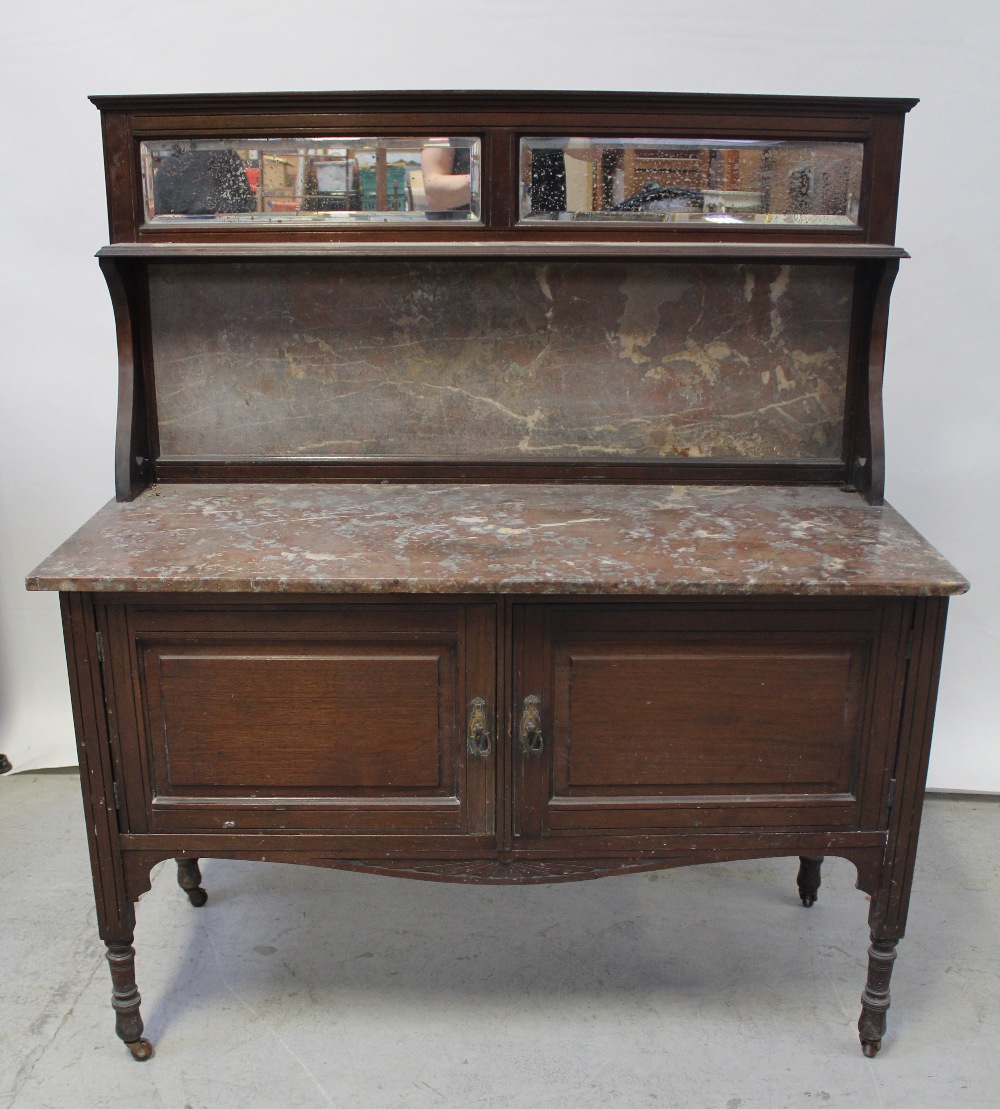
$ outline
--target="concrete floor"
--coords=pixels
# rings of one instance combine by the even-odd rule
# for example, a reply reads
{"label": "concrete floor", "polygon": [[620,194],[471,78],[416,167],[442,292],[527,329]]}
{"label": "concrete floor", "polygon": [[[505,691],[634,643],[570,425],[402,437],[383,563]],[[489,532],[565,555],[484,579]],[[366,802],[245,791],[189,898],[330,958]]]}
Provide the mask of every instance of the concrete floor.
{"label": "concrete floor", "polygon": [[199,1109],[306,1106],[576,1109],[609,1105],[725,1109],[852,1107],[903,1109],[1000,1106],[1000,892],[996,878],[1000,801],[935,798],[927,803],[909,927],[894,972],[889,1031],[879,1058],[864,1060],[854,1031],[864,974],[866,897],[854,889],[854,867],[840,859],[828,860],[818,906],[807,912],[796,900],[794,860],[726,864],[544,887],[461,887],[287,866],[209,860],[202,865],[209,904],[195,910],[175,885],[173,865],[161,867],[138,909],[137,962],[147,1033],[157,1047],[152,1062],[136,1064],[113,1034],[110,982],[97,934],[76,774],[49,773],[0,778],[0,928],[4,937],[0,997],[0,1105],[24,1107],[156,1106]]}

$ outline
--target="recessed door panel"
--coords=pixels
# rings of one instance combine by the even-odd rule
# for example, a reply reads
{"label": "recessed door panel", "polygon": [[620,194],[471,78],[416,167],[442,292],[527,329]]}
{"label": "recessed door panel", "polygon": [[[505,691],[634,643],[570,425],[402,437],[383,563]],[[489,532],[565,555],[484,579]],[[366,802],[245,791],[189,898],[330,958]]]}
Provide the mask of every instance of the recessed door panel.
{"label": "recessed door panel", "polygon": [[453,793],[454,744],[442,740],[455,729],[454,653],[444,646],[433,653],[401,647],[392,652],[375,647],[333,651],[302,645],[284,654],[266,646],[254,655],[241,645],[221,645],[208,653],[196,649],[188,653],[148,648],[143,661],[152,698],[149,711],[162,732],[164,747],[163,780],[157,782],[159,792],[223,788],[269,792],[422,791]]}
{"label": "recessed door panel", "polygon": [[[810,602],[696,603],[682,601],[648,604],[521,605],[516,612],[514,711],[521,723],[514,745],[515,842],[526,846],[549,837],[651,836],[686,829],[849,829],[863,826],[863,813],[877,810],[877,798],[860,797],[864,766],[884,737],[872,724],[876,712],[887,713],[892,690],[875,688],[875,656],[882,646],[883,611],[880,602],[852,602],[827,608]],[[525,738],[524,721],[530,718],[530,743]]]}
{"label": "recessed door panel", "polygon": [[[114,624],[124,644],[115,646],[113,672],[135,679],[116,678],[116,703],[134,705],[134,720],[121,722],[138,730],[138,743],[123,743],[128,775],[139,782],[147,803],[136,831],[312,830],[357,835],[489,835],[494,831],[496,728],[495,608],[489,604],[317,603],[133,606]],[[473,744],[469,737],[473,711],[479,728]]]}
{"label": "recessed door panel", "polygon": [[845,793],[850,787],[851,754],[857,743],[857,690],[858,650],[788,642],[775,648],[755,641],[716,646],[678,641],[664,648],[607,645],[596,650],[561,648],[556,659],[556,704],[562,727],[555,737],[555,775],[558,793],[647,789],[658,793],[680,789],[784,790],[791,786]]}

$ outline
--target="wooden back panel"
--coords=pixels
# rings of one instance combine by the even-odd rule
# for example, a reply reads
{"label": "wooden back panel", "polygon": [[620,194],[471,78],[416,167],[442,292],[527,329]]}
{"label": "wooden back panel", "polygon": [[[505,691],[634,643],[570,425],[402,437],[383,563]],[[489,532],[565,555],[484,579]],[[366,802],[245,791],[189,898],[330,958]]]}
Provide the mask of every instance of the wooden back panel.
{"label": "wooden back panel", "polygon": [[[118,320],[120,388],[116,473],[119,499],[131,499],[150,481],[594,481],[848,484],[880,502],[883,479],[881,389],[889,290],[902,252],[893,245],[903,122],[915,100],[586,93],[329,93],[93,98],[102,111],[112,246],[101,253]],[[164,226],[146,222],[142,191],[142,143],[187,139],[353,135],[475,135],[483,153],[481,222],[227,224],[211,219]],[[582,136],[862,144],[857,225],[573,222],[525,223],[519,216],[519,145],[526,136]]]}

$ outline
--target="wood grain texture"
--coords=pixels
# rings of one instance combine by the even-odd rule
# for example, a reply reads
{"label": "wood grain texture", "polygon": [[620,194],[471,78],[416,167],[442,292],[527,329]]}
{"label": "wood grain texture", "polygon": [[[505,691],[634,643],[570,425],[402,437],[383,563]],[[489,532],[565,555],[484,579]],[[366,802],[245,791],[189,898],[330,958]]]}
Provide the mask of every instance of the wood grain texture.
{"label": "wood grain texture", "polygon": [[688,109],[713,110],[726,114],[739,110],[751,114],[770,112],[785,118],[826,114],[838,116],[875,112],[906,113],[919,102],[916,98],[642,92],[608,92],[529,90],[438,91],[421,89],[392,91],[287,91],[196,94],[91,95],[88,99],[101,110],[168,115],[180,113],[191,116],[229,111],[285,112],[299,115],[327,111],[340,112],[383,113],[391,117],[446,111],[476,112],[529,111],[535,115],[593,111],[596,104],[605,104],[610,115],[639,110],[670,113]]}
{"label": "wood grain texture", "polygon": [[[159,860],[177,858],[182,887],[200,904],[198,858],[267,860],[461,883],[542,883],[732,859],[847,857],[869,896],[872,940],[860,1031],[866,1055],[882,1045],[892,960],[908,909],[949,594],[967,589],[966,581],[882,501],[881,390],[890,284],[903,252],[893,246],[903,118],[914,100],[487,92],[294,94],[97,98],[103,118],[112,246],[100,252],[118,323],[120,389],[117,471],[119,497],[29,578],[30,587],[60,590],[99,928],[109,950],[119,1031],[137,1059],[147,1058],[134,971],[134,908]],[[220,459],[214,452],[235,421],[205,417],[218,398],[203,393],[191,409],[176,398],[201,384],[178,369],[188,340],[202,341],[203,371],[264,391],[263,362],[290,353],[292,399],[314,417],[309,374],[341,375],[352,327],[367,338],[364,360],[377,362],[396,339],[421,343],[422,366],[447,370],[429,383],[455,385],[456,363],[434,345],[486,335],[471,395],[543,424],[500,379],[532,370],[541,314],[568,318],[556,338],[592,332],[616,356],[592,362],[596,386],[564,359],[554,410],[589,403],[614,430],[579,421],[604,456],[627,445],[633,456],[489,460],[505,428],[450,410],[451,440],[381,444],[372,430],[359,457],[298,457],[286,446]],[[285,229],[143,228],[137,147],[146,138],[350,133],[478,134],[484,143],[482,228]],[[858,229],[518,228],[518,137],[533,134],[815,139],[866,143]],[[641,456],[620,432],[630,413],[605,390],[617,385],[643,413],[658,409],[645,376],[685,349],[689,373],[715,385],[732,369],[718,343],[747,360],[751,374],[800,383],[833,351],[838,381],[823,433],[802,414],[755,455],[744,428],[713,458],[692,457],[714,441],[672,442],[662,460]],[[336,273],[403,274],[373,327],[371,289],[329,309],[331,335],[309,326]],[[425,343],[439,274],[501,274],[503,290],[469,299],[451,295]],[[239,343],[205,343],[228,332],[224,305],[198,302],[215,279],[246,301]],[[736,406],[687,382],[709,425],[765,404],[744,389]],[[186,273],[190,295],[177,306],[174,380],[158,292]],[[838,275],[788,321],[780,309],[785,293],[817,272]],[[671,337],[663,296],[674,276],[679,297],[705,301]],[[565,277],[587,271],[622,275],[587,299]],[[788,330],[803,335],[760,359],[752,353]],[[139,489],[151,474],[207,484]],[[537,286],[518,316],[517,276]],[[742,301],[718,285],[737,272],[744,279]],[[331,348],[310,364],[302,335]],[[807,901],[819,885],[815,868],[799,881]],[[400,308],[416,320],[392,331]],[[639,293],[610,305],[625,284]],[[705,486],[664,484],[682,475]],[[414,402],[422,426],[435,415]]]}
{"label": "wood grain texture", "polygon": [[142,356],[142,345],[137,266],[127,261],[102,259],[100,263],[110,294],[115,318],[118,353],[118,402],[115,449],[115,476],[116,496],[119,501],[132,501],[149,482],[151,454],[148,437],[144,388],[144,360]]}
{"label": "wood grain texture", "polygon": [[102,111],[102,130],[106,180],[109,231],[112,243],[135,238],[137,200],[135,152],[131,137],[130,117],[127,111],[110,108]]}
{"label": "wood grain texture", "polygon": [[869,918],[872,934],[879,942],[897,941],[904,936],[916,855],[940,672],[948,604],[947,599],[926,599],[912,603],[912,630],[905,684],[902,689],[902,704],[894,776],[896,783],[893,806],[889,811],[889,839],[879,892],[873,897]]}
{"label": "wood grain texture", "polygon": [[589,789],[663,794],[676,787],[748,792],[819,791],[849,793],[859,708],[857,683],[862,664],[859,651],[834,642],[805,645],[775,636],[765,645],[732,640],[718,645],[677,643],[652,646],[595,643],[559,651],[555,696],[564,715],[564,732],[558,732],[557,791],[571,794]]}
{"label": "wood grain texture", "polygon": [[[292,234],[298,241],[341,239],[378,242],[395,237],[398,229],[346,228],[171,228],[163,232],[142,227],[138,188],[138,141],[149,138],[318,134],[407,134],[417,128],[428,134],[480,134],[489,173],[483,180],[483,208],[488,232],[512,232],[516,215],[511,192],[518,136],[525,133],[649,135],[654,136],[837,140],[868,143],[860,201],[863,228],[822,236],[831,242],[891,242],[901,126],[902,117],[917,101],[907,99],[715,96],[691,94],[538,92],[534,93],[341,93],[150,97],[94,97],[105,118],[105,156],[109,189],[120,211],[112,221],[112,241],[280,241]],[[693,228],[664,225],[657,232],[681,241],[712,242],[744,233],[711,226]],[[776,230],[771,227],[744,229],[753,241],[801,241],[816,236],[815,230]],[[599,228],[596,238],[634,238],[635,227]],[[457,241],[470,236],[465,228],[416,234]],[[566,226],[567,239],[594,238],[594,231]],[[518,237],[538,238],[538,231],[517,229]]]}
{"label": "wood grain texture", "polygon": [[554,461],[548,459],[482,460],[416,459],[394,460],[367,458],[362,460],[254,459],[239,461],[192,459],[157,460],[153,465],[154,480],[161,485],[258,483],[293,484],[355,484],[362,482],[428,484],[464,483],[469,484],[517,483],[524,484],[578,483],[668,485],[672,484],[729,485],[842,485],[850,472],[843,461],[696,459],[688,457],[641,461],[613,459]]}
{"label": "wood grain texture", "polygon": [[514,710],[529,693],[540,698],[546,747],[542,757],[525,756],[515,745],[517,806],[524,841],[591,833],[646,834],[671,827],[862,827],[864,814],[878,812],[862,785],[880,771],[889,753],[878,712],[873,653],[888,667],[895,643],[882,643],[883,605],[869,600],[849,609],[804,609],[797,613],[789,605],[742,610],[708,606],[677,611],[667,606],[526,606],[519,612],[521,662]]}
{"label": "wood grain texture", "polygon": [[901,259],[910,257],[903,248],[875,243],[718,241],[714,242],[691,242],[667,240],[550,240],[519,237],[493,238],[479,236],[473,240],[424,239],[372,241],[236,242],[152,242],[111,244],[97,251],[97,258],[127,258],[145,261],[224,260],[273,260],[303,258],[333,259],[342,258],[571,258],[660,259],[780,260],[792,263],[840,260],[845,262],[887,258]]}
{"label": "wood grain texture", "polygon": [[[500,859],[496,854],[449,859],[412,856],[354,858],[327,853],[321,848],[274,848],[272,836],[263,841],[261,852],[254,852],[235,847],[226,848],[217,843],[203,845],[209,856],[315,866],[415,879],[470,884],[532,884],[589,880],[612,875],[754,858],[795,857],[794,843],[789,836],[757,836],[753,841],[744,833],[736,844],[728,836],[692,837],[678,841],[654,858],[624,860],[611,857],[534,859]],[[161,842],[157,846],[128,848],[124,856],[129,895],[135,901],[151,888],[150,869],[161,861],[173,857]],[[882,862],[883,846],[864,846],[856,833],[851,843],[843,836],[828,853],[847,859],[857,868],[857,888],[867,893]],[[820,842],[814,837],[798,837],[797,842]],[[826,850],[832,840],[825,836],[822,849]]]}
{"label": "wood grain texture", "polygon": [[874,296],[874,305],[871,320],[871,332],[867,360],[867,396],[864,410],[867,416],[867,440],[869,447],[869,461],[865,476],[864,489],[869,503],[878,505],[884,502],[885,476],[885,439],[882,397],[890,295],[898,270],[898,262],[886,262],[881,270]]}
{"label": "wood grain texture", "polygon": [[208,651],[145,650],[143,666],[153,707],[152,734],[164,734],[163,778],[156,782],[157,793],[238,788],[256,792],[367,790],[437,790],[442,774],[441,703],[455,700],[441,684],[440,671],[449,669],[447,657],[356,649],[347,653],[325,653],[314,645],[290,643],[280,653],[271,647],[213,645]]}
{"label": "wood grain texture", "polygon": [[60,598],[88,842],[91,860],[99,933],[104,942],[130,943],[134,928],[134,911],[126,895],[119,842],[118,811],[115,804],[115,779],[107,729],[98,638],[92,598],[80,595],[64,596]]}
{"label": "wood grain texture", "polygon": [[[909,99],[715,96],[636,93],[330,93],[171,97],[94,97],[103,114],[112,245],[102,255],[142,263],[179,257],[209,259],[320,257],[500,257],[655,259],[688,257],[732,262],[771,259],[795,265],[825,259],[863,263],[865,259],[905,256],[892,242],[903,116],[917,102]],[[188,135],[299,134],[314,127],[396,133],[413,129],[417,122],[429,133],[477,132],[483,140],[485,225],[477,229],[319,228],[186,228],[161,230],[143,227],[138,146],[140,139]],[[516,226],[517,144],[525,130],[552,131],[570,134],[614,132],[647,135],[758,137],[864,141],[866,150],[860,206],[863,227],[843,230],[661,226],[654,231],[626,226],[535,228]],[[389,480],[484,480],[479,460],[441,462],[409,452],[399,462],[371,456],[366,471],[347,461],[242,460],[217,464],[210,458],[182,456],[160,459],[148,320],[137,320],[141,333],[132,344],[136,387],[143,385],[150,430],[124,429],[124,438],[147,444],[128,458],[149,458],[160,481],[277,480],[316,481]],[[816,482],[835,484],[853,480],[852,461],[861,456],[846,439],[841,463],[770,457],[743,470],[722,459],[660,458],[656,464],[619,465],[613,457],[513,461],[492,477],[515,481],[554,480]],[[131,496],[140,483],[133,472],[122,496]],[[846,426],[857,422],[850,410],[840,416]],[[127,455],[119,449],[119,470]]]}
{"label": "wood grain texture", "polygon": [[131,829],[165,832],[263,828],[322,829],[345,834],[490,834],[493,830],[494,753],[487,759],[470,758],[465,741],[467,703],[474,695],[485,698],[490,732],[495,729],[495,650],[492,605],[360,605],[349,603],[262,607],[111,606],[128,617],[114,621],[109,653],[119,662],[111,681],[124,733],[123,762],[130,795],[145,798]]}

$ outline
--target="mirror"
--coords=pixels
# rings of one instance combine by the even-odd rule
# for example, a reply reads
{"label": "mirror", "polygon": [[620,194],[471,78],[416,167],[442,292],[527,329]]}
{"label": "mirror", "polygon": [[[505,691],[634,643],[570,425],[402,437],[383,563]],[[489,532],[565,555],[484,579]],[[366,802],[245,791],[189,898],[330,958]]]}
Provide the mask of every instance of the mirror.
{"label": "mirror", "polygon": [[319,137],[292,139],[180,139],[143,142],[141,146],[145,224],[159,225],[208,221],[242,224],[325,222],[423,223],[428,220],[480,221],[480,139],[472,137]]}
{"label": "mirror", "polygon": [[520,140],[520,222],[595,221],[615,223],[734,224],[753,226],[795,225],[857,227],[863,155],[862,143],[831,142],[634,138],[537,137]]}

